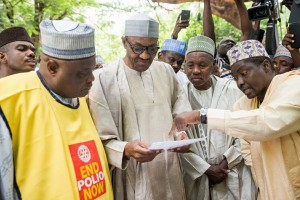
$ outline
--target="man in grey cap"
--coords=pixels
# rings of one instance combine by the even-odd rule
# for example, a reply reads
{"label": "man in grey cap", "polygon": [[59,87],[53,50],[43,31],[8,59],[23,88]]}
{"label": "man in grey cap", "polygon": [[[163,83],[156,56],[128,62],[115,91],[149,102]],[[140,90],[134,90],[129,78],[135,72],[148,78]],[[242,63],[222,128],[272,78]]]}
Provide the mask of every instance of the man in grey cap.
{"label": "man in grey cap", "polygon": [[[185,199],[185,194],[178,154],[174,152],[168,152],[162,153],[147,149],[152,142],[187,138],[185,134],[179,134],[174,138],[168,138],[165,134],[171,130],[173,116],[191,109],[188,101],[172,67],[165,63],[153,60],[158,50],[158,23],[150,17],[144,14],[138,14],[125,21],[125,34],[122,38],[123,47],[127,50],[124,58],[114,62],[94,72],[95,80],[89,94],[88,100],[91,113],[101,138],[104,142],[109,162],[113,168],[112,172],[114,193],[116,199],[170,200]],[[183,148],[176,151],[187,150],[187,148]]]}
{"label": "man in grey cap", "polygon": [[282,45],[279,45],[273,58],[273,63],[274,67],[278,74],[281,74],[290,71],[294,68],[294,63],[292,57],[292,56],[289,50]]}
{"label": "man in grey cap", "polygon": [[[225,199],[249,199],[247,200],[256,199],[256,189],[251,177],[251,172],[245,165],[241,153],[239,139],[228,136],[217,130],[209,130],[206,124],[198,124],[191,127],[188,133],[189,138],[203,138],[203,141],[193,144],[189,153],[181,154],[184,173],[185,186],[188,199],[214,200]],[[186,54],[186,68],[187,75],[190,81],[186,87],[189,100],[193,110],[203,110],[209,108],[228,109],[232,109],[234,104],[242,95],[234,80],[221,78],[211,75],[214,66],[215,44],[212,39],[201,35],[190,38]]]}
{"label": "man in grey cap", "polygon": [[24,28],[20,27],[14,27],[3,30],[0,34],[0,78],[2,78],[13,74],[30,71],[34,70],[36,64],[35,55],[36,48],[34,46],[33,42]]}
{"label": "man in grey cap", "polygon": [[108,165],[102,144],[89,112],[85,98],[91,86],[94,79],[92,72],[95,66],[94,29],[86,24],[68,21],[45,20],[40,23],[42,47],[41,63],[39,71],[13,75],[0,80],[0,199],[11,200],[20,199],[29,200],[50,200],[85,199],[112,200],[113,196]]}

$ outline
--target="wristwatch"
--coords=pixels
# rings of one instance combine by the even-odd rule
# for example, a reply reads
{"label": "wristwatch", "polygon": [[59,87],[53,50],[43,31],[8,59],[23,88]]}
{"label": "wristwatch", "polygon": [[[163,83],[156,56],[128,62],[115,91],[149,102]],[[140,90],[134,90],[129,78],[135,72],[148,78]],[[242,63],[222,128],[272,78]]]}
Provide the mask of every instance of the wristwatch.
{"label": "wristwatch", "polygon": [[201,124],[207,124],[207,109],[203,108],[201,108],[200,111],[200,118]]}

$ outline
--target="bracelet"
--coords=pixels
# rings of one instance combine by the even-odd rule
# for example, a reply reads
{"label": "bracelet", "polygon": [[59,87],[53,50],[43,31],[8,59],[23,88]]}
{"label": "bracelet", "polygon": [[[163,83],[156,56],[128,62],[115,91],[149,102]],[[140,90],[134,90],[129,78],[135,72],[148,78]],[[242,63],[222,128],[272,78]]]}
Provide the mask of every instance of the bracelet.
{"label": "bracelet", "polygon": [[200,120],[201,124],[207,124],[207,109],[203,108],[201,108],[200,111]]}

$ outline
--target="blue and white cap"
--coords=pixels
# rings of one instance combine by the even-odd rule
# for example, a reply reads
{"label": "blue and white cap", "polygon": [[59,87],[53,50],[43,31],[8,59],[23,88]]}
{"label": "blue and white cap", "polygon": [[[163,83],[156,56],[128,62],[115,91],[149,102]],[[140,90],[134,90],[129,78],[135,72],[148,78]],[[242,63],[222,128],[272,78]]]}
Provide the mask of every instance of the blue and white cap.
{"label": "blue and white cap", "polygon": [[94,28],[86,24],[75,22],[63,20],[43,20],[39,25],[41,33],[42,49],[43,53],[47,55],[55,58],[66,59],[78,59],[90,57],[95,55]]}
{"label": "blue and white cap", "polygon": [[131,17],[125,21],[125,36],[147,37],[150,38],[158,38],[159,36],[159,24],[152,18],[145,14],[141,13],[140,13]]}
{"label": "blue and white cap", "polygon": [[187,44],[184,42],[173,39],[166,39],[163,44],[162,47],[161,51],[172,51],[180,54],[185,56]]}

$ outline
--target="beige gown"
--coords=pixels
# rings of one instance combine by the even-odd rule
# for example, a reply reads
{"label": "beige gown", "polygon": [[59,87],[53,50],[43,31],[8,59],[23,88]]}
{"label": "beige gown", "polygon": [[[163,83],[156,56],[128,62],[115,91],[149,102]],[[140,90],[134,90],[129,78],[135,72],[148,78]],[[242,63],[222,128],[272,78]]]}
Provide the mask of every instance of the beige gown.
{"label": "beige gown", "polygon": [[[128,161],[123,159],[124,148],[127,142],[132,141],[141,141],[148,144],[159,141],[174,140],[173,138],[168,138],[168,133],[171,129],[173,118],[172,116],[178,113],[191,110],[190,105],[184,92],[176,77],[172,67],[161,62],[154,61],[148,70],[140,74],[126,66],[122,59],[95,72],[95,80],[88,99],[91,112],[93,118],[101,138],[104,142],[109,162],[112,166],[112,173],[114,194],[117,200],[125,199],[134,200],[163,200],[180,200],[185,199],[185,194],[179,158],[177,153],[161,153],[152,162],[142,163],[136,162],[133,158]],[[152,84],[151,87],[143,84]]]}
{"label": "beige gown", "polygon": [[242,147],[246,160],[247,165],[252,167],[253,176],[259,189],[259,198],[263,200],[289,200],[300,199],[300,89],[299,85],[300,81],[300,72],[294,71],[275,76],[268,88],[263,101],[258,109],[254,109],[255,101],[244,96],[235,104],[235,112],[213,109],[208,111],[208,124],[210,128],[222,131],[232,136],[242,138],[248,140],[248,145],[245,141]]}

